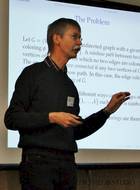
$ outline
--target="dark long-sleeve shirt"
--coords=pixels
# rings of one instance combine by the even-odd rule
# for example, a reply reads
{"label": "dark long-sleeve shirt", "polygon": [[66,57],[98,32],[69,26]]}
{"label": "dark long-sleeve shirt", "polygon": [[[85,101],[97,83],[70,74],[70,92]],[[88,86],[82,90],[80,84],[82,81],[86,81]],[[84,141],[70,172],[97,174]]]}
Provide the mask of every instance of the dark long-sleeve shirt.
{"label": "dark long-sleeve shirt", "polygon": [[11,100],[10,105],[5,114],[5,124],[8,129],[14,130],[18,130],[20,134],[19,147],[26,148],[52,148],[69,151],[76,152],[77,148],[76,140],[86,137],[94,132],[100,128],[105,122],[108,117],[104,111],[102,110],[90,116],[83,120],[83,124],[76,127],[72,127],[66,128],[57,124],[52,124],[49,122],[48,115],[51,112],[66,112],[71,113],[77,115],[79,114],[79,96],[76,88],[72,81],[68,76],[67,73],[57,69],[55,67],[50,61],[47,56],[44,62],[37,63],[32,65],[25,68],[19,77],[16,82],[15,89],[13,96]]}

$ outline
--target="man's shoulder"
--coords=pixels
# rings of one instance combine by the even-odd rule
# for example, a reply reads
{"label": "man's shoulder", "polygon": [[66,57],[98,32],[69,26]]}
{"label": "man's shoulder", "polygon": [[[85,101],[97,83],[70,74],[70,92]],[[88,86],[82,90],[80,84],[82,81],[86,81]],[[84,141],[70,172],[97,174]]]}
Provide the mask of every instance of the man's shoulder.
{"label": "man's shoulder", "polygon": [[42,62],[37,62],[27,66],[23,69],[23,73],[37,74],[47,72],[48,68],[48,67],[45,63],[44,61],[40,61]]}
{"label": "man's shoulder", "polygon": [[30,65],[24,68],[26,69],[23,70],[34,71],[38,71],[44,69],[45,65],[44,61],[40,62],[37,62]]}

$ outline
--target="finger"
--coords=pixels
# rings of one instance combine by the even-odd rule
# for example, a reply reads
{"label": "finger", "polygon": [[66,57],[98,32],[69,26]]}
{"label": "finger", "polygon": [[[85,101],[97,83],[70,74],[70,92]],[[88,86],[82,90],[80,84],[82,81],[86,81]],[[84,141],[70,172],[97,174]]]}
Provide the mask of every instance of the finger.
{"label": "finger", "polygon": [[77,120],[75,120],[72,124],[72,126],[76,126],[82,124],[84,122]]}
{"label": "finger", "polygon": [[68,114],[73,118],[79,120],[82,118],[73,114]]}
{"label": "finger", "polygon": [[65,128],[78,126],[78,125],[82,124],[82,121],[74,120],[76,121],[72,120],[74,121],[71,121],[63,126],[65,127]]}
{"label": "finger", "polygon": [[130,93],[128,92],[124,92],[123,94],[125,98],[130,97]]}
{"label": "finger", "polygon": [[124,101],[126,101],[131,98],[130,97],[130,96],[126,97],[125,96]]}
{"label": "finger", "polygon": [[116,98],[121,99],[119,100],[127,99],[128,98],[129,100],[130,94],[129,92],[121,92],[117,94]]}
{"label": "finger", "polygon": [[73,125],[77,125],[82,124],[82,121],[80,117],[75,117],[77,118],[72,118],[71,121],[72,126]]}
{"label": "finger", "polygon": [[129,99],[130,99],[130,93],[128,92],[124,92],[123,98],[124,100],[125,101]]}
{"label": "finger", "polygon": [[130,96],[132,94],[129,92],[124,92],[126,96]]}

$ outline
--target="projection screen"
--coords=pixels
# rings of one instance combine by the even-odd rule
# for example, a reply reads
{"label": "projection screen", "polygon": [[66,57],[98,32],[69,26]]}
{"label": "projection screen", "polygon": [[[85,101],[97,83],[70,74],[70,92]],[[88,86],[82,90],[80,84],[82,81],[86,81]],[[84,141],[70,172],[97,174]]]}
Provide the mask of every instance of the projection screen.
{"label": "projection screen", "polygon": [[[9,104],[14,88],[15,83],[18,76],[25,67],[33,63],[43,60],[47,54],[46,34],[48,24],[59,18],[64,17],[75,19],[80,24],[82,31],[82,47],[76,59],[69,61],[68,66],[68,74],[77,87],[80,97],[80,115],[84,118],[97,111],[105,107],[107,103],[113,94],[120,91],[128,91],[132,94],[130,100],[123,105],[117,112],[111,115],[111,116],[103,127],[95,133],[87,138],[77,141],[79,149],[92,152],[105,151],[138,151],[140,148],[140,140],[139,136],[140,130],[140,114],[139,110],[140,106],[140,94],[139,90],[140,74],[140,46],[138,42],[140,31],[140,13],[136,10],[129,10],[128,7],[121,4],[117,8],[113,7],[111,3],[106,6],[99,6],[99,3],[85,5],[81,3],[75,4],[74,1],[69,3],[56,1],[36,0],[9,0],[9,47],[8,80],[8,104]],[[8,148],[16,148],[17,146],[19,137],[18,132],[12,131],[8,131]]]}

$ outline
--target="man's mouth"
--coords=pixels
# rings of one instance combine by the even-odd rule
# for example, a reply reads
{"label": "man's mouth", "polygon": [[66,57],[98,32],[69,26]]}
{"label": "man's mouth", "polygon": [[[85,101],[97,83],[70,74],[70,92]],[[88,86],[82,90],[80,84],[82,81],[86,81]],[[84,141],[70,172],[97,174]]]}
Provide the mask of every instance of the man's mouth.
{"label": "man's mouth", "polygon": [[73,49],[74,51],[79,52],[81,48],[79,47],[81,46],[75,46]]}

